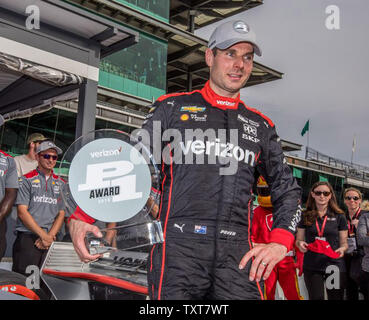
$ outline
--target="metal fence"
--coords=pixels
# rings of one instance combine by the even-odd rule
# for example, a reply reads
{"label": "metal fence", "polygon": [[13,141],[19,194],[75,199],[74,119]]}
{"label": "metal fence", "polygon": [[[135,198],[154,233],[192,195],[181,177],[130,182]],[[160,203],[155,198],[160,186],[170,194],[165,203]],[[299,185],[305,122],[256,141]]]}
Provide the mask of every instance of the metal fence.
{"label": "metal fence", "polygon": [[306,154],[305,159],[310,160],[322,163],[341,169],[345,171],[347,177],[350,177],[362,180],[369,181],[369,167],[357,164],[351,163],[350,162],[334,158],[326,155],[314,149],[307,147],[306,150]]}

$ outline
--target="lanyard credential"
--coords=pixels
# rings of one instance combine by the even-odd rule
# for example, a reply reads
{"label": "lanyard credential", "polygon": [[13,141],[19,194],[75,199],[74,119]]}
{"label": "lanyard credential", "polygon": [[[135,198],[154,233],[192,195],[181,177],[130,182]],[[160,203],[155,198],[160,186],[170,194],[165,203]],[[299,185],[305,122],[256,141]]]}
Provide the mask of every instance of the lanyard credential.
{"label": "lanyard credential", "polygon": [[349,217],[348,222],[349,235],[353,235],[354,233],[354,225],[352,224],[351,223],[352,220],[357,219],[361,211],[361,208],[359,208],[357,212],[355,214],[351,220]]}
{"label": "lanyard credential", "polygon": [[327,221],[327,217],[326,215],[323,221],[322,227],[320,230],[318,222],[316,219],[316,226],[318,233],[318,238],[323,239],[321,240],[325,240],[325,238],[323,237],[325,226]]}

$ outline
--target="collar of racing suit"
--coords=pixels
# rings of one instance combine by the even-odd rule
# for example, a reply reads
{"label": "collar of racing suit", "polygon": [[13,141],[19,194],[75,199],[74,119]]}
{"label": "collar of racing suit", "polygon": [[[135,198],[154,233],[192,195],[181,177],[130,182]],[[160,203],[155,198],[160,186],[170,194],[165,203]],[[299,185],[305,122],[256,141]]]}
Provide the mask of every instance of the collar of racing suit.
{"label": "collar of racing suit", "polygon": [[[35,170],[42,176],[46,177],[44,173],[37,167]],[[50,177],[57,178],[56,175],[55,175],[53,170],[51,170],[51,172],[49,176]]]}
{"label": "collar of racing suit", "polygon": [[223,110],[232,109],[237,109],[240,101],[240,92],[238,95],[235,99],[222,96],[221,96],[217,94],[212,90],[210,86],[209,81],[207,81],[205,85],[201,90],[201,93],[205,100],[211,104],[212,106],[217,107]]}

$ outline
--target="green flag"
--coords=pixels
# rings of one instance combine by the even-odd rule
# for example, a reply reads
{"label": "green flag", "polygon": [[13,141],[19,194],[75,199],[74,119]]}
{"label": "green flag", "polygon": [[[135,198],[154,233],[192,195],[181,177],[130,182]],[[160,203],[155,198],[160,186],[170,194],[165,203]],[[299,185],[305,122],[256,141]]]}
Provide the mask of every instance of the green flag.
{"label": "green flag", "polygon": [[308,120],[305,125],[301,132],[301,136],[305,136],[304,135],[309,129],[309,120]]}

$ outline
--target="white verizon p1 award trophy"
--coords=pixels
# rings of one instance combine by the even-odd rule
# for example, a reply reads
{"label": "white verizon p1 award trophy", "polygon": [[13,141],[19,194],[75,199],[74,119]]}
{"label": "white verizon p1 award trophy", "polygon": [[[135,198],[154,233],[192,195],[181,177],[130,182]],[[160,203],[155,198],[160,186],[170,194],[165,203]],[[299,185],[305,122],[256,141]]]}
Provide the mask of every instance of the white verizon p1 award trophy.
{"label": "white verizon p1 award trophy", "polygon": [[159,186],[159,171],[148,149],[141,143],[129,135],[118,130],[105,129],[93,131],[75,141],[65,153],[60,166],[61,171],[68,172],[68,181],[62,191],[62,196],[66,209],[67,214],[73,214],[77,217],[86,214],[97,222],[103,234],[103,238],[97,238],[89,233],[86,238],[86,243],[92,254],[101,253],[116,249],[125,250],[137,248],[163,242],[163,235],[160,222],[154,219],[157,213],[160,201]]}

